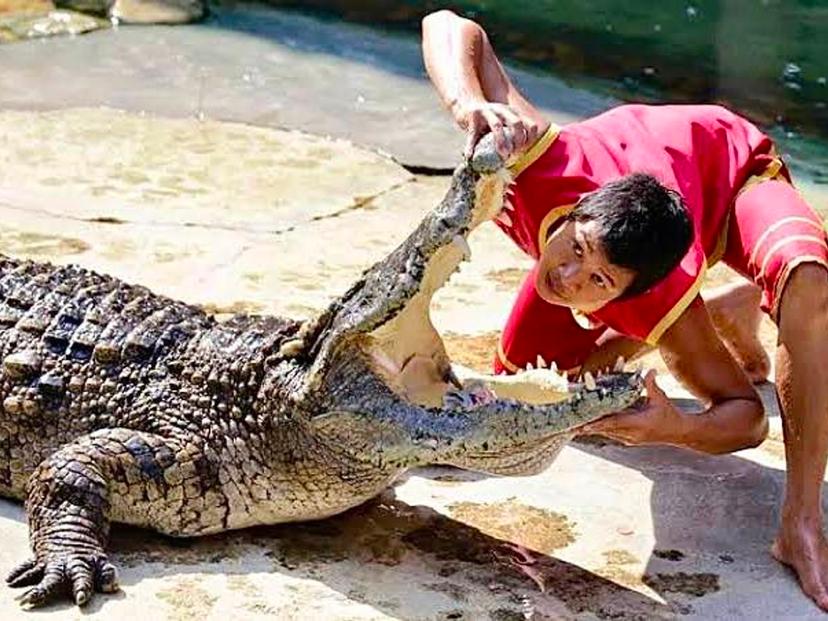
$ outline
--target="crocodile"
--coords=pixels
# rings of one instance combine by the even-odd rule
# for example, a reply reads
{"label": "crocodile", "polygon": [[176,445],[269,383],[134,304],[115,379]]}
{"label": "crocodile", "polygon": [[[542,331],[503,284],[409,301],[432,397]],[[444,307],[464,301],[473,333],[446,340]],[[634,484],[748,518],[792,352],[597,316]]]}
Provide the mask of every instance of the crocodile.
{"label": "crocodile", "polygon": [[58,266],[0,256],[0,495],[25,501],[33,555],[7,576],[10,587],[30,587],[19,599],[29,609],[65,597],[82,606],[98,593],[118,590],[117,571],[105,552],[111,522],[126,523],[182,538],[265,524],[320,519],[345,511],[379,494],[405,471],[422,465],[443,464],[503,475],[526,474],[543,469],[582,425],[635,403],[642,391],[642,374],[620,370],[570,383],[552,369],[534,368],[515,376],[482,376],[461,382],[429,317],[430,299],[469,255],[468,232],[499,214],[509,182],[508,171],[489,138],[482,141],[474,155],[457,166],[445,197],[395,250],[362,274],[358,281],[314,318],[305,321],[241,314],[219,319],[201,309],[75,265]]}

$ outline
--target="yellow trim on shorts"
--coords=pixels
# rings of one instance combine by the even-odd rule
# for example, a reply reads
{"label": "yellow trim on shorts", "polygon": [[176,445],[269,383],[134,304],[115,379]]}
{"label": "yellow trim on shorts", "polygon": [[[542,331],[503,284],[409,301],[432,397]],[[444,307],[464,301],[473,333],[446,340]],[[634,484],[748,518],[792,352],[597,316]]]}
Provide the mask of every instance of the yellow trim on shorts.
{"label": "yellow trim on shorts", "polygon": [[781,174],[783,169],[784,163],[772,150],[771,154],[773,158],[767,165],[763,171],[758,174],[750,176],[743,184],[734,197],[734,201],[740,195],[752,187],[762,182],[780,178],[787,182],[787,179]]}
{"label": "yellow trim on shorts", "polygon": [[774,286],[774,291],[773,304],[769,313],[773,321],[778,325],[779,317],[778,318],[780,297],[789,278],[794,269],[800,265],[808,263],[814,263],[822,266],[828,271],[828,263],[825,258],[817,255],[801,255],[785,264],[783,270]]}
{"label": "yellow trim on shorts", "polygon": [[543,135],[527,150],[520,154],[516,160],[508,165],[509,172],[515,177],[537,160],[550,146],[554,142],[562,129],[553,123],[550,123],[549,127]]}
{"label": "yellow trim on shorts", "polygon": [[664,333],[669,329],[687,308],[698,294],[700,290],[708,268],[706,258],[702,263],[700,271],[692,285],[672,308],[668,313],[666,313],[647,336],[644,341],[651,346],[655,346]]}
{"label": "yellow trim on shorts", "polygon": [[752,252],[749,258],[748,264],[754,264],[758,251],[769,236],[781,227],[792,222],[801,222],[815,227],[821,232],[825,232],[824,228],[822,224],[804,216],[790,216],[781,219],[765,230],[755,244]]}
{"label": "yellow trim on shorts", "polygon": [[[788,182],[787,178],[782,174],[784,163],[776,154],[774,149],[770,152],[773,157],[764,170],[758,174],[750,176],[743,184],[734,197],[733,202],[743,193],[752,187],[764,181],[777,180]],[[708,258],[709,265],[712,266],[719,262],[723,257],[726,251],[728,234],[732,205],[731,205],[713,251]],[[771,232],[771,228],[763,234],[753,251],[762,243],[764,237]]]}
{"label": "yellow trim on shorts", "polygon": [[828,245],[826,245],[825,236],[819,237],[811,235],[791,235],[778,240],[774,243],[764,258],[760,269],[757,274],[757,279],[765,277],[765,271],[774,254],[781,248],[787,244],[799,241],[813,242],[823,247],[828,253]]}

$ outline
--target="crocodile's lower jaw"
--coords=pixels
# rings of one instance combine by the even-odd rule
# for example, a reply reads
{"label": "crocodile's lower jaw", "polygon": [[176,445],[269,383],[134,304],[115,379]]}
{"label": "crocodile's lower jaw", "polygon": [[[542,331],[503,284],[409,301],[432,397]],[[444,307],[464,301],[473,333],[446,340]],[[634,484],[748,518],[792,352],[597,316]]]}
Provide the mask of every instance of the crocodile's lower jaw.
{"label": "crocodile's lower jaw", "polygon": [[[373,362],[374,369],[396,393],[416,404],[435,407],[442,404],[445,392],[450,388],[451,364],[440,336],[430,320],[430,305],[434,294],[447,283],[463,261],[471,259],[466,235],[439,249],[429,260],[419,291],[401,312],[366,336],[363,348]],[[475,189],[475,204],[470,230],[497,215],[501,208],[505,186],[510,179],[506,170],[495,174],[483,176],[477,181]]]}

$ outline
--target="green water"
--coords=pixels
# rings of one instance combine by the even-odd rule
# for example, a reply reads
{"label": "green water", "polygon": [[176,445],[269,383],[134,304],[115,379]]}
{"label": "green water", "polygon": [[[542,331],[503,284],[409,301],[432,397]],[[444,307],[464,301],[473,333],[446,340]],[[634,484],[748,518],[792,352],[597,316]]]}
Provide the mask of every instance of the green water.
{"label": "green water", "polygon": [[[419,29],[419,19],[429,11],[448,6],[484,25],[498,53],[542,71],[551,72],[571,82],[630,101],[719,102],[732,106],[770,130],[782,143],[806,135],[828,140],[828,0],[669,0],[659,3],[637,0],[539,0],[530,2],[502,0],[461,0],[453,3],[407,0],[270,0],[270,4],[317,9],[348,19],[393,28]],[[823,143],[796,146],[793,151],[806,152],[816,182],[828,183],[828,154]]]}

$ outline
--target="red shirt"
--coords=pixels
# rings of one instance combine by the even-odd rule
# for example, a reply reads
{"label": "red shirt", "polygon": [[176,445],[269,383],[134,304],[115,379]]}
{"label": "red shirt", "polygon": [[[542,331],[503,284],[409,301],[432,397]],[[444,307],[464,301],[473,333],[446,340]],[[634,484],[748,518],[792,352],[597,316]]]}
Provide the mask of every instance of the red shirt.
{"label": "red shirt", "polygon": [[720,106],[646,105],[624,105],[592,118],[560,128],[554,126],[510,167],[515,180],[511,187],[512,226],[499,225],[528,255],[538,258],[549,228],[570,211],[583,195],[610,181],[634,172],[646,172],[682,195],[694,226],[694,239],[681,264],[648,291],[629,299],[611,302],[589,316],[591,323],[606,325],[622,333],[654,344],[698,294],[707,266],[721,257],[728,213],[736,195],[750,177],[779,169],[771,140],[749,122]]}

